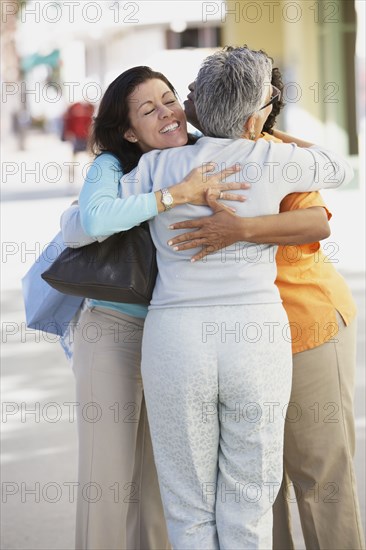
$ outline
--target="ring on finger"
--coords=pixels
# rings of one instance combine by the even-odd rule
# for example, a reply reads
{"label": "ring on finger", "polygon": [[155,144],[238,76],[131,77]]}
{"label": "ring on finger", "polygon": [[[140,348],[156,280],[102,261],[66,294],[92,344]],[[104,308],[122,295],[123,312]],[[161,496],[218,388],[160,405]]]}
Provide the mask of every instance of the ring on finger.
{"label": "ring on finger", "polygon": [[219,199],[222,199],[223,197],[223,191],[220,191],[219,195]]}

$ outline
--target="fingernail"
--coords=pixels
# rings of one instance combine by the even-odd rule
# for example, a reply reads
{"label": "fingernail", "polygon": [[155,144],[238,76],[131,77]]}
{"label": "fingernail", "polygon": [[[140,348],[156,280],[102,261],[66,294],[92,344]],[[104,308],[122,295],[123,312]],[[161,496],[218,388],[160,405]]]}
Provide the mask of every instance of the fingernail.
{"label": "fingernail", "polygon": [[193,258],[189,261],[192,263],[196,262],[195,261],[195,259]]}
{"label": "fingernail", "polygon": [[174,229],[174,225],[169,225],[168,228],[170,229]]}
{"label": "fingernail", "polygon": [[169,242],[168,240],[168,245],[171,246],[173,244],[171,240]]}
{"label": "fingernail", "polygon": [[177,246],[173,247],[174,252],[175,251],[178,251],[179,250],[178,246]]}

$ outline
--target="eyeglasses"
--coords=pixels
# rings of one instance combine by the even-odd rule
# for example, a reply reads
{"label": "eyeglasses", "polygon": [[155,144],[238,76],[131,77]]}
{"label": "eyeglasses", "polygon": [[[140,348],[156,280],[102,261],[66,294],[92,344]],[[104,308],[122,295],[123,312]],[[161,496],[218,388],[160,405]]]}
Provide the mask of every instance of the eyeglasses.
{"label": "eyeglasses", "polygon": [[262,107],[258,110],[262,110],[272,104],[280,100],[281,96],[281,91],[277,88],[274,86],[272,86],[272,96],[268,103],[267,103]]}

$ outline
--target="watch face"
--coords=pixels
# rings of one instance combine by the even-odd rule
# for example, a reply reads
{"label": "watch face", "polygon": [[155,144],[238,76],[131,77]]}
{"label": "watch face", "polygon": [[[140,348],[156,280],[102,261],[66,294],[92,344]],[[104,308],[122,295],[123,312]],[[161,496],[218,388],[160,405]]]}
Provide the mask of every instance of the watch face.
{"label": "watch face", "polygon": [[162,200],[164,205],[167,206],[169,206],[173,204],[173,198],[171,194],[170,193],[165,195],[164,195]]}

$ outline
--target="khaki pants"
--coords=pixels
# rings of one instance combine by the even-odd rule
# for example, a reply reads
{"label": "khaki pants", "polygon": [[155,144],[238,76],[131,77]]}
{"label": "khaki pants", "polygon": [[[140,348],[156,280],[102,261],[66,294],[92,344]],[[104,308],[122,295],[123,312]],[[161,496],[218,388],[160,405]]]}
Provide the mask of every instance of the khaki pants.
{"label": "khaki pants", "polygon": [[283,483],[274,505],[273,549],[278,550],[288,550],[294,548],[291,532],[288,492],[288,486],[292,481],[295,491],[306,548],[313,550],[357,550],[365,547],[359,509],[353,461],[355,449],[355,436],[353,402],[354,388],[356,340],[356,321],[346,327],[338,314],[339,330],[333,341],[310,350],[295,354],[293,364],[293,385],[285,428],[284,467],[285,473]]}
{"label": "khaki pants", "polygon": [[115,311],[97,307],[88,309],[81,314],[79,327],[75,334],[74,371],[76,379],[76,394],[79,443],[79,469],[76,532],[76,548],[92,550],[135,550],[139,549],[162,550],[169,548],[168,540],[153,456],[140,373],[141,341],[144,321],[121,314]]}

